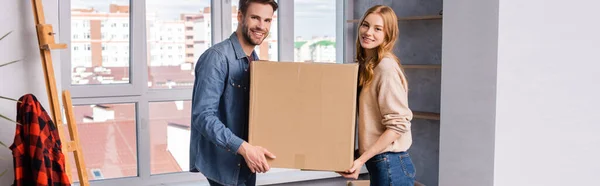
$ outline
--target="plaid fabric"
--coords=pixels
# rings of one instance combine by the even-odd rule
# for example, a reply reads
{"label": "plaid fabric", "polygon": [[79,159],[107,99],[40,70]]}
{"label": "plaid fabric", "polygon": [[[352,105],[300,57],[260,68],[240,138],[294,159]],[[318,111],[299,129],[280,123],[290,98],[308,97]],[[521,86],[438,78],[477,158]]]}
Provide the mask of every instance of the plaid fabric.
{"label": "plaid fabric", "polygon": [[35,96],[28,94],[23,96],[19,99],[20,103],[17,104],[17,122],[23,125],[17,125],[14,141],[10,148],[13,152],[14,172],[15,177],[14,186],[66,186],[71,185],[65,171],[65,158],[61,150],[61,143],[57,128],[45,110],[38,101]]}

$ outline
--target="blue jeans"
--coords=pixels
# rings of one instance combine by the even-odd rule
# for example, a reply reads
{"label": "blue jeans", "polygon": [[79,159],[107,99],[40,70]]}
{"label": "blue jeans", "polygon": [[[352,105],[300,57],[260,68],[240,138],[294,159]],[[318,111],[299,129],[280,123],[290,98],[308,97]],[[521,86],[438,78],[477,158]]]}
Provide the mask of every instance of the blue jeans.
{"label": "blue jeans", "polygon": [[416,170],[410,157],[407,152],[385,152],[377,155],[370,159],[365,163],[367,167],[370,177],[370,182],[371,186],[413,186],[415,181]]}

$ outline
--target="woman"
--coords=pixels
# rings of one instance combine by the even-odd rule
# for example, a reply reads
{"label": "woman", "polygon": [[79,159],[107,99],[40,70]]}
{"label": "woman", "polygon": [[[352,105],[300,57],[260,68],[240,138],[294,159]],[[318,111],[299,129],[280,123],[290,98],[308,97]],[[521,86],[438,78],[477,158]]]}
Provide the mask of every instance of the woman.
{"label": "woman", "polygon": [[357,52],[356,59],[360,65],[359,72],[359,92],[358,111],[359,115],[358,140],[360,157],[354,161],[353,166],[345,172],[339,173],[348,178],[357,178],[362,166],[366,164],[370,177],[371,185],[414,186],[415,168],[407,151],[412,143],[411,128],[412,113],[408,106],[408,85],[398,58],[392,52],[399,33],[397,18],[393,10],[388,6],[378,5],[368,9],[360,22],[356,46]]}

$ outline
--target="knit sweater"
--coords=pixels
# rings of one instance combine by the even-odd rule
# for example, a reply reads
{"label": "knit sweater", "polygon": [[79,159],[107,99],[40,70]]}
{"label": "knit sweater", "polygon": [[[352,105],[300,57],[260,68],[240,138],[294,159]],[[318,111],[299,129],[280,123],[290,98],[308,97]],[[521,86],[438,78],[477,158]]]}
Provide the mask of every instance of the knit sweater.
{"label": "knit sweater", "polygon": [[398,63],[392,58],[386,57],[375,67],[373,78],[370,84],[361,89],[358,104],[359,109],[358,116],[358,133],[359,153],[362,154],[370,148],[387,129],[392,130],[400,134],[400,138],[388,145],[383,152],[399,152],[408,150],[412,144],[411,123],[413,115],[408,105],[408,92],[406,79]]}

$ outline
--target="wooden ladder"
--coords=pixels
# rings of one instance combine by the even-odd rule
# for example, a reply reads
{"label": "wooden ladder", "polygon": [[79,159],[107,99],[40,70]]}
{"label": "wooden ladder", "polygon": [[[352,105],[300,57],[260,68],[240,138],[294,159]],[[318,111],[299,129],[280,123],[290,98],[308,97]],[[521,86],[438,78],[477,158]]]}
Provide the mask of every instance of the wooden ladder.
{"label": "wooden ladder", "polygon": [[[68,153],[73,151],[77,169],[79,181],[81,186],[89,186],[89,182],[87,177],[87,173],[84,161],[82,149],[80,143],[76,124],[73,113],[73,108],[70,94],[68,90],[63,91],[63,104],[66,114],[67,122],[67,126],[63,125],[62,116],[59,103],[53,66],[51,55],[51,50],[58,49],[63,49],[67,48],[67,44],[59,44],[55,43],[53,28],[51,24],[46,24],[41,0],[31,0],[37,33],[38,35],[39,47],[44,74],[46,87],[49,98],[50,108],[53,120],[57,126],[62,144],[62,152],[65,153],[65,171],[68,176],[70,182],[72,183],[72,178],[71,174],[70,163],[67,158]],[[70,139],[66,139],[65,127],[68,127]]]}

